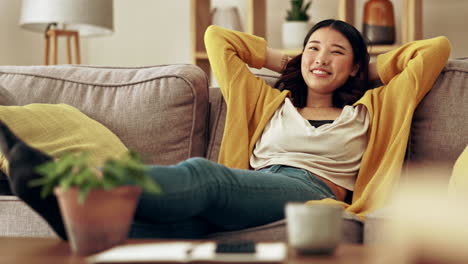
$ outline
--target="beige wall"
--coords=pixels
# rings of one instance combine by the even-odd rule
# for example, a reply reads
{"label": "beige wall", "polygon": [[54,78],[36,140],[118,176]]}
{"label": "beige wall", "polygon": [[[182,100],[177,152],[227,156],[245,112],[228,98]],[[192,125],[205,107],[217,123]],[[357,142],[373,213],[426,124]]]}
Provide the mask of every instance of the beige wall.
{"label": "beige wall", "polygon": [[[89,64],[120,66],[153,65],[157,64],[180,63],[190,63],[190,0],[175,0],[171,1],[163,0],[114,0],[114,15],[115,33],[110,36],[94,38],[82,38],[82,63]],[[43,64],[44,41],[42,34],[23,30],[18,26],[21,4],[21,0],[0,0],[0,64],[23,65]],[[452,58],[468,56],[468,33],[463,22],[468,5],[468,0],[424,0],[424,38],[440,35],[446,35],[453,43]],[[282,0],[267,0],[268,6],[267,37],[272,47],[279,47],[281,40],[281,23],[284,18],[285,11],[288,7],[290,1]],[[312,22],[316,22],[325,18],[336,16],[337,0],[313,0],[311,14]],[[213,5],[238,5],[240,10],[243,21],[245,21],[245,0],[212,0]],[[393,0],[397,10],[396,15],[399,19],[399,6],[403,0]],[[362,10],[364,0],[357,0],[357,10]],[[361,20],[361,12],[356,12],[357,21]]]}
{"label": "beige wall", "polygon": [[[189,63],[191,51],[190,22],[190,11],[189,0],[114,0],[114,23],[115,33],[111,36],[83,40],[83,44],[85,53],[83,57],[85,63],[93,64],[126,66],[131,65],[147,65],[177,63]],[[142,3],[138,6],[136,3]]]}

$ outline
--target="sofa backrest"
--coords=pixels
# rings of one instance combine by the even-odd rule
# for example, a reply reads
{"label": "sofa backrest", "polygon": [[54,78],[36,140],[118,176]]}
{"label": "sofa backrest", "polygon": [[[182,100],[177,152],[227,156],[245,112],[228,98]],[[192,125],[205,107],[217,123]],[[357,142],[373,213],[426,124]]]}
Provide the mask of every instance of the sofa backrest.
{"label": "sofa backrest", "polygon": [[420,173],[427,174],[433,174],[432,169],[437,168],[439,174],[444,175],[446,180],[448,181],[454,163],[464,149],[468,144],[468,59],[452,59],[449,60],[433,87],[418,106],[414,114],[407,151],[407,169],[412,169],[416,168]]}
{"label": "sofa backrest", "polygon": [[207,141],[208,103],[208,85],[205,73],[197,66],[186,64],[120,68],[63,65],[57,66],[0,66],[0,85],[10,91],[19,106],[34,103],[64,103],[74,106],[93,119],[104,125],[116,134],[127,147],[141,153],[148,164],[172,164],[194,156],[205,156]]}
{"label": "sofa backrest", "polygon": [[[450,60],[447,64],[431,90],[416,109],[412,124],[404,170],[408,171],[415,168],[430,170],[437,166],[440,173],[448,180],[455,161],[468,143],[468,60]],[[211,119],[210,124],[210,143],[207,154],[209,159],[216,161],[219,151],[219,147],[224,131],[224,123],[226,107],[218,88],[210,88]],[[259,75],[271,85],[276,81],[275,76],[265,75]]]}

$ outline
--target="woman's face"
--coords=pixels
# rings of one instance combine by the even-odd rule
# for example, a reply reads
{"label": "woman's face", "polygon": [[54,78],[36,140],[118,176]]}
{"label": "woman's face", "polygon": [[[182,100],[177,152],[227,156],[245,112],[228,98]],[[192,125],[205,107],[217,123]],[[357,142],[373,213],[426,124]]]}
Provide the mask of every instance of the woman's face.
{"label": "woman's face", "polygon": [[301,69],[302,75],[309,89],[309,91],[323,95],[327,94],[331,94],[345,83],[350,76],[355,76],[360,67],[353,65],[353,52],[352,47],[348,40],[339,32],[329,27],[323,27],[312,33],[304,49],[301,64]]}

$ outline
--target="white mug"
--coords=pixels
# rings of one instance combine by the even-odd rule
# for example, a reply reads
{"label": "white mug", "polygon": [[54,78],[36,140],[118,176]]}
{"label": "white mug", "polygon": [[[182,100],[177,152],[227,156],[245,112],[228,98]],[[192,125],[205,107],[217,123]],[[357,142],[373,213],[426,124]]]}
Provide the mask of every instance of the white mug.
{"label": "white mug", "polygon": [[300,253],[311,254],[332,254],[339,243],[341,239],[342,231],[342,221],[343,207],[336,205],[327,205],[323,204],[307,205],[301,203],[294,202],[286,204],[286,213],[288,241],[289,245]]}

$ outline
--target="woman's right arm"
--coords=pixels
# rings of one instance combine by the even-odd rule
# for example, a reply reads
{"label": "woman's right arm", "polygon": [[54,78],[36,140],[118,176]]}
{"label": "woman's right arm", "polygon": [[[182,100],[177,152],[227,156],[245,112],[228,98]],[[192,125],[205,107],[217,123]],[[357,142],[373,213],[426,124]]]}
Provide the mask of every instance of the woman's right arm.
{"label": "woman's right arm", "polygon": [[250,34],[234,31],[215,26],[209,26],[205,34],[205,43],[211,67],[217,80],[227,106],[224,135],[229,135],[222,140],[218,162],[231,167],[249,169],[249,158],[261,131],[258,127],[264,125],[266,121],[266,115],[277,109],[284,99],[279,90],[271,87],[262,79],[254,75],[246,65],[260,69],[265,66],[267,54],[267,45],[264,39]]}
{"label": "woman's right arm", "polygon": [[285,54],[284,54],[278,50],[267,47],[266,55],[266,59],[264,67],[279,73],[282,73],[285,68],[290,59],[292,58]]}
{"label": "woman's right arm", "polygon": [[[228,106],[231,106],[235,103],[244,102],[248,116],[253,110],[260,100],[268,100],[267,96],[276,95],[279,91],[270,87],[261,79],[255,76],[246,65],[259,69],[265,66],[267,59],[267,45],[265,39],[249,34],[231,30],[212,25],[208,27],[205,33],[205,44],[207,51],[210,64]],[[243,97],[247,100],[238,100]]]}

